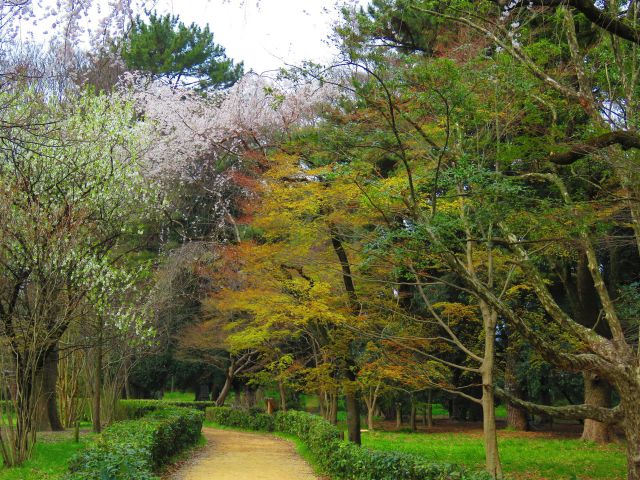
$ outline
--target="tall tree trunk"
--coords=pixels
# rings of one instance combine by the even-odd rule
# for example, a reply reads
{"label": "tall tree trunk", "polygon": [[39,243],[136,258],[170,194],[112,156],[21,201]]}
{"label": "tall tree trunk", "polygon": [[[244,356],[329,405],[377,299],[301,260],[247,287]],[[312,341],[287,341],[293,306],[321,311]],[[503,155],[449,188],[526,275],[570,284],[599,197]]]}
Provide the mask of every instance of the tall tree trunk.
{"label": "tall tree trunk", "polygon": [[487,471],[491,474],[493,478],[502,478],[502,471],[498,448],[496,427],[495,418],[495,405],[493,387],[493,374],[483,373],[483,394],[482,398],[483,416],[483,428],[486,463]]}
{"label": "tall tree trunk", "polygon": [[417,431],[416,414],[416,404],[414,395],[412,394],[410,397],[411,406],[410,407],[410,427],[413,432]]}
{"label": "tall tree trunk", "polygon": [[[588,260],[585,254],[580,255],[576,269],[576,281],[579,301],[574,310],[580,323],[590,328],[595,328],[597,333],[607,338],[611,338],[611,333],[607,326],[606,322],[598,322],[601,307],[598,303],[598,294],[588,267]],[[584,383],[584,393],[585,403],[596,406],[609,407],[611,401],[610,386],[596,375],[588,371],[583,373]],[[612,439],[611,426],[589,419],[585,419],[581,438],[586,441],[591,441],[599,443],[609,443]],[[609,279],[606,285],[615,291],[617,287],[617,249],[612,247],[608,249],[610,254],[609,267]],[[614,291],[609,294],[614,296]]]}
{"label": "tall tree trunk", "polygon": [[98,319],[98,342],[95,349],[94,380],[93,399],[92,420],[93,432],[97,433],[101,433],[101,393],[103,381],[103,331],[104,325],[102,319]]}
{"label": "tall tree trunk", "polygon": [[627,446],[627,480],[640,480],[640,402],[637,401],[640,396],[640,370],[638,367],[635,372],[635,380],[634,385],[620,385],[617,390],[620,395],[620,402],[624,412],[623,428],[625,433]]}
{"label": "tall tree trunk", "polygon": [[493,377],[492,373],[483,372],[482,376],[483,384],[482,406],[483,410],[483,432],[487,471],[491,474],[493,478],[502,478],[502,471],[498,448],[495,418],[495,402],[493,388]]}
{"label": "tall tree trunk", "polygon": [[402,425],[402,404],[401,402],[397,402],[395,403],[396,421],[396,429],[400,429]]}
{"label": "tall tree trunk", "polygon": [[[233,378],[233,374],[232,376],[228,371],[225,377],[225,382],[216,400],[216,406],[220,407],[223,406],[230,391],[232,386]],[[232,369],[232,367],[229,368]]]}
{"label": "tall tree trunk", "polygon": [[[583,374],[584,380],[585,404],[603,407],[610,407],[611,399],[611,388],[608,383],[592,373],[586,372]],[[613,437],[610,425],[590,419],[585,419],[581,440],[592,441],[598,443],[607,443],[611,442]]]}
{"label": "tall tree trunk", "polygon": [[364,399],[366,404],[367,410],[367,426],[368,430],[373,431],[375,426],[374,425],[374,418],[377,406],[377,402],[380,383],[374,387],[369,387],[367,394]]}
{"label": "tall tree trunk", "polygon": [[507,426],[512,429],[519,431],[530,431],[530,426],[528,417],[528,413],[524,409],[508,404],[506,405],[507,413]]}
{"label": "tall tree trunk", "polygon": [[332,393],[330,396],[330,411],[329,418],[330,416],[330,421],[333,425],[337,425],[338,421],[338,397],[337,393]]}
{"label": "tall tree trunk", "polygon": [[433,409],[432,398],[433,394],[432,390],[429,390],[428,393],[426,411],[427,423],[427,427],[431,428],[434,424],[433,419]]}
{"label": "tall tree trunk", "polygon": [[52,431],[63,431],[64,429],[58,411],[56,388],[58,376],[58,369],[59,355],[58,346],[55,345],[45,354],[42,375],[43,373],[43,393],[45,398],[47,414],[49,426]]}
{"label": "tall tree trunk", "polygon": [[347,417],[348,440],[358,445],[361,445],[361,431],[360,406],[357,389],[353,383],[355,382],[355,375],[348,369],[347,375],[351,385],[348,385],[345,390]]}
{"label": "tall tree trunk", "polygon": [[483,361],[480,369],[482,380],[482,390],[483,432],[486,462],[486,469],[492,477],[497,479],[502,478],[502,469],[500,460],[498,447],[495,414],[494,379],[495,355],[495,331],[497,323],[497,312],[491,308],[484,302],[480,302],[480,305],[483,317],[485,336]]}
{"label": "tall tree trunk", "polygon": [[[359,314],[359,307],[355,288],[349,262],[348,257],[342,243],[339,233],[334,225],[330,223],[329,227],[331,235],[332,246],[341,265],[343,283],[349,299],[349,303],[353,314],[356,318]],[[349,385],[346,389],[346,399],[348,434],[349,440],[358,445],[361,445],[360,422],[360,409],[358,395],[355,385]],[[352,369],[354,363],[350,353],[346,361],[345,376],[349,383],[354,383],[356,379],[356,375]]]}
{"label": "tall tree trunk", "polygon": [[327,420],[329,420],[328,411],[329,410],[328,405],[328,400],[326,392],[321,388],[320,388],[318,393],[319,405],[319,415]]}
{"label": "tall tree trunk", "polygon": [[286,393],[284,385],[284,383],[282,380],[278,380],[278,385],[280,401],[280,409],[282,412],[286,412]]}
{"label": "tall tree trunk", "polygon": [[125,397],[126,399],[130,399],[132,398],[130,385],[129,378],[129,369],[130,367],[128,361],[124,369],[124,387]]}
{"label": "tall tree trunk", "polygon": [[368,430],[373,431],[374,429],[374,417],[375,411],[373,406],[367,405],[367,424]]}
{"label": "tall tree trunk", "polygon": [[[517,352],[514,345],[510,344],[506,350],[506,357],[504,377],[505,389],[508,393],[522,399],[522,390],[519,384],[516,371],[517,363]],[[507,413],[507,426],[518,431],[527,431],[530,429],[528,413],[526,410],[508,403],[506,404]],[[511,334],[508,339],[511,340]]]}
{"label": "tall tree trunk", "polygon": [[51,431],[48,417],[48,398],[45,393],[45,376],[43,368],[39,367],[36,374],[35,381],[34,391],[38,392],[38,395],[35,401],[34,408],[34,426],[37,432]]}

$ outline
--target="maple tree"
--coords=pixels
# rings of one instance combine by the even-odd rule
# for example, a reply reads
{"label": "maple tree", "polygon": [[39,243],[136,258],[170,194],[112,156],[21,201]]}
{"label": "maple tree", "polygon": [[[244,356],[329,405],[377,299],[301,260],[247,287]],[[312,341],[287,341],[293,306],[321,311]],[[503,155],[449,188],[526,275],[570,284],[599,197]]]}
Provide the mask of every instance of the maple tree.
{"label": "maple tree", "polygon": [[[305,236],[318,235],[307,227],[319,227],[332,242],[341,267],[348,303],[370,316],[378,306],[368,290],[371,280],[401,287],[405,281],[413,298],[412,317],[431,319],[449,343],[464,354],[454,362],[442,356],[443,348],[435,355],[443,364],[458,368],[479,380],[486,430],[487,469],[496,477],[501,475],[495,432],[493,397],[497,384],[495,354],[501,332],[516,331],[555,366],[583,373],[596,367],[583,349],[606,356],[608,341],[623,342],[623,328],[608,290],[600,286],[608,281],[597,267],[606,253],[593,240],[599,235],[595,223],[627,208],[634,226],[634,203],[630,195],[610,210],[605,192],[632,187],[632,183],[619,177],[618,184],[600,183],[599,194],[581,185],[582,178],[604,182],[595,172],[545,171],[544,160],[556,165],[578,165],[604,148],[620,145],[622,151],[608,150],[606,160],[617,159],[610,168],[598,163],[597,170],[615,172],[633,157],[634,133],[604,133],[567,146],[562,131],[571,116],[598,129],[607,129],[603,116],[617,129],[616,114],[601,97],[588,98],[585,73],[575,63],[580,47],[571,36],[572,15],[561,11],[568,36],[553,41],[568,42],[568,56],[556,56],[578,70],[576,90],[564,78],[556,81],[535,49],[525,52],[519,43],[509,41],[510,29],[489,28],[461,14],[418,5],[413,11],[435,29],[439,18],[455,19],[461,25],[449,40],[432,43],[431,51],[448,52],[457,35],[472,35],[478,30],[489,39],[457,61],[426,56],[419,60],[384,53],[386,46],[365,44],[363,52],[349,51],[350,57],[341,67],[354,72],[339,111],[325,117],[326,122],[314,133],[302,133],[298,147],[285,146],[296,156],[275,168],[287,190],[270,191],[278,205],[268,205],[282,217],[268,227],[279,232],[283,225],[292,228],[304,213]],[[577,258],[569,246],[577,243],[585,256],[582,264],[598,300],[595,309],[606,312],[608,329],[594,337],[583,330],[594,318],[570,319],[544,284],[548,281],[561,283],[562,277],[547,271],[553,256],[569,265]],[[521,401],[496,389],[518,407],[575,418],[591,418],[590,428],[617,420],[617,411],[589,403],[576,407],[546,407]],[[454,331],[435,306],[442,299],[458,310],[471,309],[482,321],[482,345],[462,340],[464,330]],[[510,292],[529,287],[538,295],[525,316]],[[531,47],[549,43],[549,32],[542,29],[533,32]],[[630,106],[634,101],[623,73],[617,95],[625,95]],[[625,390],[624,380],[600,369],[598,375]],[[475,60],[493,40],[502,50]],[[403,49],[427,51],[395,37]],[[370,265],[384,262],[392,271],[385,274]],[[504,15],[528,15],[527,11],[508,8]],[[530,255],[529,243],[549,246]],[[629,452],[630,478],[634,478],[633,454]],[[572,195],[590,202],[592,210],[573,199]],[[549,142],[567,153],[550,153]],[[594,226],[579,234],[581,221]],[[566,289],[574,280],[572,273],[564,277]],[[477,402],[481,400],[458,390],[466,399]],[[486,18],[497,12],[487,3]],[[598,383],[586,381],[587,394]],[[326,204],[318,200],[314,190],[320,190]],[[556,203],[557,190],[566,203]],[[627,69],[620,57],[616,68]],[[354,285],[368,285],[359,293]],[[554,121],[545,131],[547,117]],[[562,243],[551,248],[550,239]],[[376,10],[367,13],[376,21]],[[321,136],[322,146],[312,142]],[[566,353],[568,344],[575,353]],[[595,200],[603,202],[596,210]]]}

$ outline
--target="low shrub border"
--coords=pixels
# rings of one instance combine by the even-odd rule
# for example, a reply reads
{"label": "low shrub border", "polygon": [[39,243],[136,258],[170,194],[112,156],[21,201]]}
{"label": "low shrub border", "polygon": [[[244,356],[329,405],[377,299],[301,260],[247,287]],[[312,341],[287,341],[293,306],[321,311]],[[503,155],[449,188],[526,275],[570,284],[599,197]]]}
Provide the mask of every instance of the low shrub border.
{"label": "low shrub border", "polygon": [[[223,407],[206,408],[206,419],[221,425],[256,430],[281,432],[297,437],[307,446],[319,468],[335,480],[486,480],[491,478],[486,472],[472,471],[458,465],[433,463],[414,455],[398,452],[381,452],[358,446],[342,440],[342,432],[336,427],[319,416],[297,411],[279,412],[273,418],[261,413]],[[262,417],[272,418],[271,422]]]}
{"label": "low shrub border", "polygon": [[140,419],[117,422],[104,430],[97,440],[71,459],[67,480],[91,480],[95,479],[108,480],[152,480],[158,478],[153,474],[159,467],[181,451],[197,443],[200,437],[204,415],[201,411],[185,408],[162,408],[147,414]]}
{"label": "low shrub border", "polygon": [[243,410],[237,408],[225,407],[213,407],[205,409],[205,420],[227,426],[252,430],[272,432],[275,428],[275,417],[266,414],[261,411]]}
{"label": "low shrub border", "polygon": [[190,402],[161,400],[141,399],[132,399],[130,400],[120,400],[117,407],[116,416],[118,420],[127,420],[140,418],[149,413],[160,409],[178,407],[195,409],[204,412],[206,408],[215,407],[215,402],[207,401]]}

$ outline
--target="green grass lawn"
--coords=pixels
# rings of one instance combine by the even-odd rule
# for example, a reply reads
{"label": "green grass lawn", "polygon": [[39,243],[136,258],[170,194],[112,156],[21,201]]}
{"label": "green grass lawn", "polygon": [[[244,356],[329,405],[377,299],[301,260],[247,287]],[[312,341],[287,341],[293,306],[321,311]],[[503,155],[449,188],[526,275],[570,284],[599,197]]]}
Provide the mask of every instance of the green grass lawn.
{"label": "green grass lawn", "polygon": [[57,434],[54,436],[47,435],[43,440],[39,440],[35,446],[32,458],[26,462],[23,466],[10,469],[0,468],[0,480],[53,480],[62,479],[64,474],[68,471],[68,461],[73,454],[88,443],[92,436],[87,434],[81,435],[81,443],[75,443],[71,437],[72,432],[66,432],[63,434]]}
{"label": "green grass lawn", "polygon": [[[622,445],[599,446],[572,439],[555,439],[515,435],[508,432],[501,432],[499,441],[500,453],[504,470],[511,478],[533,480],[619,480],[625,477],[626,467],[624,449]],[[364,432],[363,437],[363,445],[379,450],[407,452],[423,456],[437,462],[456,463],[479,469],[483,468],[484,456],[482,440],[479,435],[464,433],[430,433]]]}
{"label": "green grass lawn", "polygon": [[[316,412],[319,408],[319,399],[317,395],[310,395],[304,394],[300,396],[303,409],[310,412]],[[433,416],[448,416],[449,413],[445,406],[439,403],[434,403],[432,409]],[[507,414],[505,405],[498,405],[495,410],[497,418],[506,418]],[[346,419],[346,414],[344,411],[343,399],[341,398],[339,411],[338,414],[339,421]],[[422,407],[419,407],[419,415],[422,415]]]}
{"label": "green grass lawn", "polygon": [[165,392],[163,396],[163,400],[171,401],[192,402],[195,400],[195,394],[192,392],[183,392],[176,391],[172,392]]}

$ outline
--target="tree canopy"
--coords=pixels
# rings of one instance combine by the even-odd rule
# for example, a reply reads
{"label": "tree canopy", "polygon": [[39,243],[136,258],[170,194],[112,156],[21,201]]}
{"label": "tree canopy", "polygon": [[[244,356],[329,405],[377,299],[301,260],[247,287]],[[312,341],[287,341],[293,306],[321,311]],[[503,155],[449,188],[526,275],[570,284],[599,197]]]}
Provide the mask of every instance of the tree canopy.
{"label": "tree canopy", "polygon": [[[349,442],[361,443],[361,408],[372,430],[379,416],[401,422],[404,409],[415,431],[417,406],[445,403],[452,420],[482,422],[486,475],[504,479],[495,407],[505,405],[509,427],[525,430],[556,418],[576,422],[584,440],[606,443],[624,435],[629,480],[640,480],[640,381],[638,312],[640,308],[640,79],[639,2],[541,2],[372,0],[366,8],[344,7],[333,38],[339,53],[329,65],[306,63],[271,78],[243,72],[243,65],[228,58],[209,30],[168,15],[129,16],[131,24],[104,50],[77,53],[78,66],[63,46],[11,56],[0,50],[6,83],[0,84],[0,214],[9,221],[0,227],[0,331],[5,388],[22,420],[6,424],[14,457],[5,453],[6,463],[24,462],[33,439],[42,384],[52,428],[61,409],[64,424],[76,414],[74,399],[91,395],[95,431],[101,429],[101,404],[113,413],[118,395],[154,397],[180,384],[221,406],[230,401],[255,406],[257,393],[279,396],[279,409],[292,408],[301,394],[317,398],[317,411],[334,425],[345,408]],[[124,66],[106,69],[100,60],[121,53]],[[91,365],[75,378],[71,367],[91,357]],[[61,362],[58,354],[63,346],[74,352]],[[97,88],[101,77],[110,78],[110,88]],[[55,66],[62,48],[66,64]]]}
{"label": "tree canopy", "polygon": [[224,47],[216,44],[208,25],[203,28],[194,23],[187,26],[176,15],[159,15],[152,11],[146,20],[139,15],[133,23],[122,48],[121,55],[129,69],[147,72],[155,76],[166,78],[173,85],[192,85],[201,90],[229,88],[243,75],[243,63],[236,64],[226,56]]}

